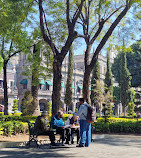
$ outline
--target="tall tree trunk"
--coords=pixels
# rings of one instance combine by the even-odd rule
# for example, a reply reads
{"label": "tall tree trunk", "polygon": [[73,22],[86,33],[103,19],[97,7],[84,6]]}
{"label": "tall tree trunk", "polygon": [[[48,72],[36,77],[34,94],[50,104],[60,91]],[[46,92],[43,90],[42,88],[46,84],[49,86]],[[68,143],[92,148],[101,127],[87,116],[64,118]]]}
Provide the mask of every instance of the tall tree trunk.
{"label": "tall tree trunk", "polygon": [[3,74],[3,79],[4,93],[4,115],[8,115],[8,93],[7,88],[8,90],[7,83],[7,61],[5,62],[4,60],[3,67],[3,72],[4,76]]}
{"label": "tall tree trunk", "polygon": [[124,116],[126,116],[126,110],[127,108],[124,104]]}
{"label": "tall tree trunk", "polygon": [[38,98],[38,85],[34,86],[32,84],[31,90],[33,98],[33,102],[32,103],[34,107],[33,116],[36,116],[40,115],[40,110]]}
{"label": "tall tree trunk", "polygon": [[87,67],[85,70],[83,82],[83,98],[88,100],[89,103],[91,103],[90,98],[89,83],[90,81],[90,75],[91,71],[90,68]]}
{"label": "tall tree trunk", "polygon": [[85,69],[83,83],[83,98],[88,100],[89,103],[91,103],[90,96],[89,87],[90,79],[90,75],[91,71],[89,65],[89,58],[91,47],[91,46],[88,41],[90,40],[88,38],[87,40],[87,48],[85,52],[85,56],[84,61],[85,65]]}
{"label": "tall tree trunk", "polygon": [[53,86],[52,101],[52,115],[54,115],[58,112],[59,108],[60,99],[61,95],[61,81],[62,77],[61,72],[62,65],[61,61],[60,63],[58,59],[58,62],[56,58],[55,57],[53,64]]}
{"label": "tall tree trunk", "polygon": [[32,67],[33,65],[32,72],[32,83],[31,90],[33,99],[32,104],[34,108],[33,115],[36,116],[40,115],[40,110],[38,98],[38,93],[39,77],[39,73],[40,59],[39,61],[40,55],[40,50],[37,45],[34,44],[33,53],[33,63]]}

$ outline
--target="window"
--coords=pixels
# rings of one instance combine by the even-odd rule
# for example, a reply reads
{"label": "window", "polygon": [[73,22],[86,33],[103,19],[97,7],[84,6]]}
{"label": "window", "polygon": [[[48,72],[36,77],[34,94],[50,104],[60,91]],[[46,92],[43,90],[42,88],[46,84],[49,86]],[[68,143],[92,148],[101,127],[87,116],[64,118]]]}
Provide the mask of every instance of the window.
{"label": "window", "polygon": [[14,82],[12,81],[10,81],[10,87],[13,88],[14,86]]}

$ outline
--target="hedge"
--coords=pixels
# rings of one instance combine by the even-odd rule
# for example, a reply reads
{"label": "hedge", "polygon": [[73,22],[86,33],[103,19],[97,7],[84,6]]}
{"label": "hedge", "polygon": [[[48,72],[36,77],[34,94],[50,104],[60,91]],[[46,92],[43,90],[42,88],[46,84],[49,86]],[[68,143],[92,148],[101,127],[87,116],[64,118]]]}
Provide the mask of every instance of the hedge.
{"label": "hedge", "polygon": [[105,122],[105,118],[98,118],[96,122],[94,124],[95,128],[95,132],[98,133],[131,133],[136,134],[134,133],[140,134],[141,132],[141,119],[137,120],[138,119],[134,119],[118,118],[107,118]]}
{"label": "hedge", "polygon": [[[35,121],[37,117],[38,116],[27,116],[11,115],[1,115],[0,118],[0,135],[4,135],[9,136],[14,134],[15,135],[21,133],[27,133],[28,131],[28,125],[27,121],[34,122],[35,122]],[[67,114],[63,114],[63,121],[67,121],[65,120],[67,119],[69,115]],[[51,120],[51,117],[48,119]]]}
{"label": "hedge", "polygon": [[21,133],[25,133],[24,134],[28,132],[28,125],[25,121],[25,123],[20,121],[9,121],[7,122],[1,122],[0,125],[0,134],[3,135],[9,136],[14,135]]}

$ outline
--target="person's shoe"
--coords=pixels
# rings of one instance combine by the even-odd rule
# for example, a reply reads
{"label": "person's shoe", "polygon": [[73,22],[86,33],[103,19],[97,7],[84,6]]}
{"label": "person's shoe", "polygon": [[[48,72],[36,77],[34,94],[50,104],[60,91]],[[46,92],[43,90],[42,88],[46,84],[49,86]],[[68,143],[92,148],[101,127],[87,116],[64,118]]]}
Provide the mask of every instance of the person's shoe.
{"label": "person's shoe", "polygon": [[85,147],[84,144],[80,144],[75,147]]}
{"label": "person's shoe", "polygon": [[58,145],[54,142],[49,145],[53,146],[57,146]]}
{"label": "person's shoe", "polygon": [[65,144],[63,143],[61,143],[61,146],[65,146]]}
{"label": "person's shoe", "polygon": [[69,144],[69,141],[66,141],[65,144]]}
{"label": "person's shoe", "polygon": [[74,141],[71,141],[71,144],[74,144]]}

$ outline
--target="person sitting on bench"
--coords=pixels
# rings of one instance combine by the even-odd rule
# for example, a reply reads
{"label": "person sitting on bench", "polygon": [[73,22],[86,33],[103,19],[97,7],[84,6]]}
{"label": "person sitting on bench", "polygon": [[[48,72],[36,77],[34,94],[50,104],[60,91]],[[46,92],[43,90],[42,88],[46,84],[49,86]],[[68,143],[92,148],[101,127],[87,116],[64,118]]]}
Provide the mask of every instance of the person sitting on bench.
{"label": "person sitting on bench", "polygon": [[[79,125],[80,127],[79,123],[79,119],[76,115],[75,117],[73,113],[73,116],[69,116],[65,124],[68,125],[72,126],[71,127],[71,144],[74,144],[74,133],[77,133],[77,143],[78,145],[79,137],[80,137],[79,134],[80,130],[79,132]],[[76,127],[78,128],[75,128]]]}
{"label": "person sitting on bench", "polygon": [[50,130],[49,123],[49,122],[47,118],[48,114],[47,111],[43,111],[40,117],[39,115],[36,119],[34,127],[35,131],[37,131],[37,134],[40,135],[48,135],[51,142],[51,145],[56,146],[55,141],[55,139],[54,132]]}
{"label": "person sitting on bench", "polygon": [[[63,113],[64,112],[57,112],[57,114],[56,115],[52,117],[51,122],[51,127],[52,129],[56,129],[56,133],[61,135],[62,141],[62,145],[64,145],[65,137],[65,131],[64,126],[66,125],[64,125],[62,117]],[[67,138],[67,139],[71,136],[67,133],[66,132]]]}

